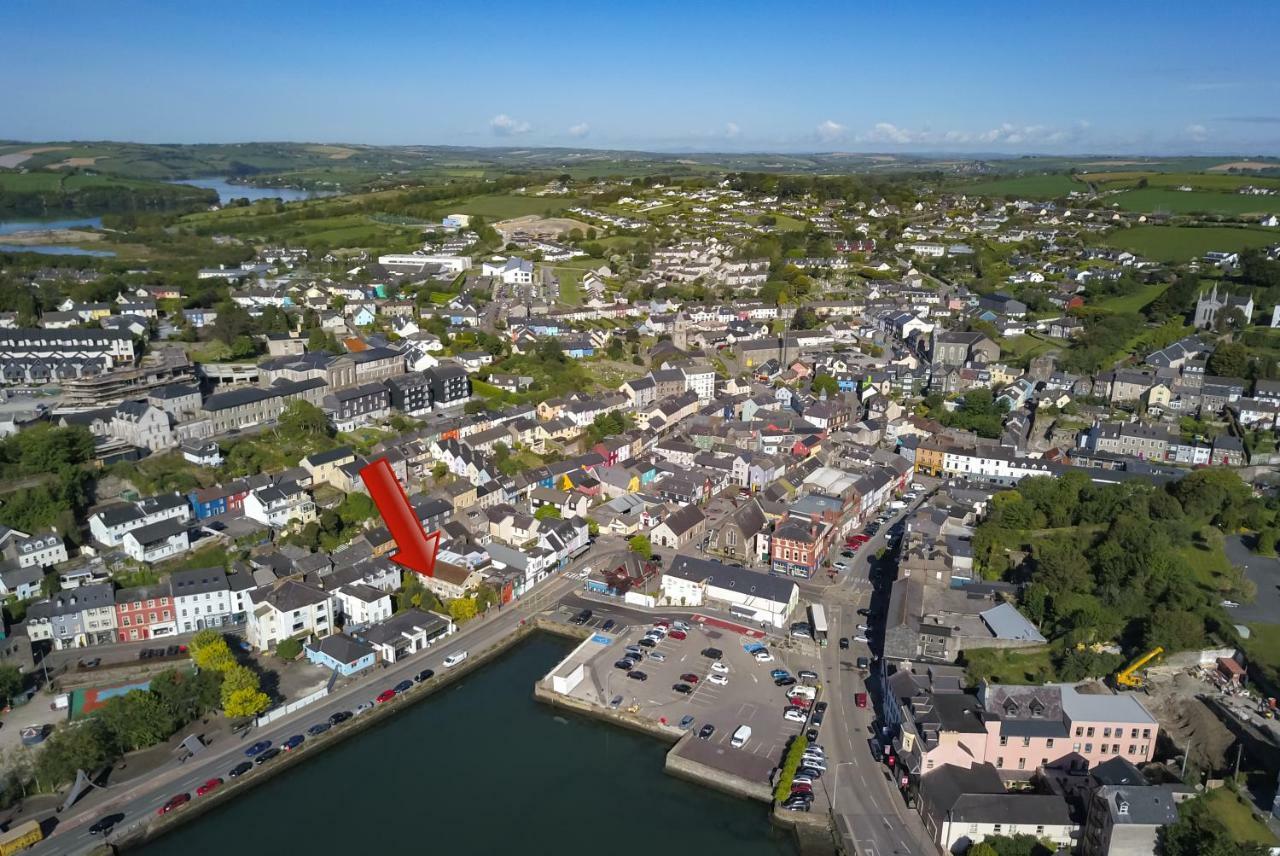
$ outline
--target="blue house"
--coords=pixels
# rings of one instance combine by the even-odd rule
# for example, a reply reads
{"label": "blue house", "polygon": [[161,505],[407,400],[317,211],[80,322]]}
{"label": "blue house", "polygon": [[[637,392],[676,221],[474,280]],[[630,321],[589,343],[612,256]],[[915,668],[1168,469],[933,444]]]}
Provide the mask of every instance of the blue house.
{"label": "blue house", "polygon": [[337,634],[326,637],[314,644],[305,647],[305,655],[309,662],[333,670],[344,676],[349,676],[374,665],[376,661],[375,649],[367,642],[345,635]]}
{"label": "blue house", "polygon": [[193,490],[188,493],[187,498],[197,519],[201,520],[227,512],[228,506],[228,492],[215,488]]}
{"label": "blue house", "polygon": [[370,307],[366,305],[362,305],[351,315],[353,323],[360,327],[373,325],[375,318],[375,314]]}

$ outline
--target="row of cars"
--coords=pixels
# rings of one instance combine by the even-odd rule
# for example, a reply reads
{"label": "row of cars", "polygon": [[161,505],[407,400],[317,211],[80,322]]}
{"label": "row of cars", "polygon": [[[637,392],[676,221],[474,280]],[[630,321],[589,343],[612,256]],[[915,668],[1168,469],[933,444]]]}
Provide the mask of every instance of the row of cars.
{"label": "row of cars", "polygon": [[789,794],[781,804],[784,810],[810,812],[814,797],[814,786],[827,769],[825,751],[820,745],[810,742],[803,751],[798,768],[791,781]]}
{"label": "row of cars", "polygon": [[[306,734],[295,734],[275,746],[270,739],[257,741],[244,751],[246,759],[233,767],[228,773],[228,778],[239,778],[259,766],[265,765],[283,753],[295,750],[305,742],[307,736],[318,737],[332,728],[385,703],[433,677],[435,673],[433,669],[423,669],[411,680],[407,679],[380,693],[372,701],[360,703],[353,711],[337,711],[324,720],[306,728]],[[188,791],[173,796],[156,810],[158,815],[165,815],[184,806],[193,799]],[[122,819],[123,815],[111,815],[101,819],[90,827],[90,834],[107,834]],[[196,788],[196,796],[201,797],[211,793],[224,784],[225,778],[215,776]],[[442,663],[447,667],[453,668],[468,657],[465,650],[448,655]]]}
{"label": "row of cars", "polygon": [[[658,620],[635,644],[627,646],[623,657],[614,663],[615,668],[626,672],[628,678],[639,681],[646,681],[649,675],[636,667],[647,658],[655,662],[664,662],[666,658],[665,653],[655,650],[663,640],[683,641],[687,639],[690,625],[682,621]],[[691,694],[700,677],[693,673],[685,673],[680,676],[680,681],[673,685],[673,690],[683,694]],[[721,680],[712,682],[727,683],[721,674]]]}

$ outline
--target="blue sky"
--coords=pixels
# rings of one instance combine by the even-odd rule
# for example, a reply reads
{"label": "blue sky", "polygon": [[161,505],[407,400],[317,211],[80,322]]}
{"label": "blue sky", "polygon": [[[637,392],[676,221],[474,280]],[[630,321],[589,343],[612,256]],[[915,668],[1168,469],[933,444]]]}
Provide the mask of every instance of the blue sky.
{"label": "blue sky", "polygon": [[340,2],[287,0],[188,2],[7,0],[0,65],[0,137],[26,140],[101,139],[165,142],[291,141],[526,146],[563,145],[657,150],[1280,154],[1280,68],[1275,61],[1280,2],[962,3],[646,2]]}

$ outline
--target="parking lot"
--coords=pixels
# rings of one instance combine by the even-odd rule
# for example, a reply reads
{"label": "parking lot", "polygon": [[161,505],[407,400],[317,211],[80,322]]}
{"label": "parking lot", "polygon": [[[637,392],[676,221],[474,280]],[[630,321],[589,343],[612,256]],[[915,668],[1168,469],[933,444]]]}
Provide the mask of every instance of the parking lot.
{"label": "parking lot", "polygon": [[[779,662],[758,662],[745,646],[760,644],[758,640],[729,630],[692,622],[683,641],[668,636],[646,651],[632,671],[645,674],[641,681],[614,665],[627,655],[627,646],[637,646],[652,624],[617,624],[609,631],[600,630],[609,615],[593,614],[586,626],[596,626],[593,641],[570,658],[584,664],[584,678],[568,694],[599,706],[623,710],[677,727],[688,717],[692,719],[683,726],[697,735],[707,724],[715,728],[708,737],[684,741],[680,755],[753,781],[766,781],[781,759],[787,739],[799,732],[802,724],[783,719],[782,712],[787,703],[784,689],[775,685],[769,671],[787,666]],[[730,738],[742,724],[752,727],[751,739],[742,748],[730,747]],[[701,653],[712,646],[722,653],[718,661]],[[672,686],[683,683],[692,688],[687,695],[676,691]],[[577,665],[566,660],[556,671],[562,674]],[[713,663],[721,662],[728,670],[720,673],[711,668]],[[710,679],[721,674],[726,682],[719,685]],[[683,679],[684,674],[695,676],[697,681]]]}

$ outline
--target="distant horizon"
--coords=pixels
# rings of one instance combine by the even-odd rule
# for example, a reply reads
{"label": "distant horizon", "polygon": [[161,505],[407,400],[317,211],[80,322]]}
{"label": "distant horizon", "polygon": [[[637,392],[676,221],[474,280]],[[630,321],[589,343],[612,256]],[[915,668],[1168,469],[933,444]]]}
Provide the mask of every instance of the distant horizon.
{"label": "distant horizon", "polygon": [[[1180,156],[1216,156],[1221,151],[1280,156],[1280,71],[1265,62],[1280,26],[1280,4],[1249,0],[1222,0],[1208,16],[1198,5],[1087,1],[1061,6],[989,0],[977,15],[971,7],[925,0],[910,7],[824,3],[782,8],[756,0],[714,0],[693,4],[663,0],[599,7],[572,0],[533,4],[496,0],[487,7],[381,0],[356,10],[339,0],[183,4],[138,0],[121,7],[82,0],[20,2],[5,9],[7,40],[0,67],[7,86],[0,136],[35,140],[86,139],[228,143],[234,140],[359,139],[373,145],[412,145],[423,138],[457,146],[512,145],[676,153],[809,153],[842,151],[979,156],[1176,153]],[[1209,41],[1215,21],[1235,21],[1226,50]]]}
{"label": "distant horizon", "polygon": [[558,144],[505,145],[501,144],[416,142],[410,143],[373,143],[342,139],[240,139],[221,141],[199,141],[86,138],[40,139],[0,138],[0,145],[39,146],[59,144],[76,145],[211,146],[284,145],[307,146],[343,146],[373,149],[450,148],[509,152],[532,151],[556,151],[678,156],[682,155],[717,156],[775,155],[797,157],[844,157],[857,158],[886,157],[908,159],[1018,160],[1027,159],[1071,159],[1096,158],[1102,160],[1177,158],[1217,159],[1230,158],[1273,160],[1280,166],[1280,154],[1265,154],[1240,151],[1202,152],[1166,151],[1161,152],[1041,151],[1013,152],[999,151],[915,150],[910,151],[835,149],[789,149],[645,148]]}

